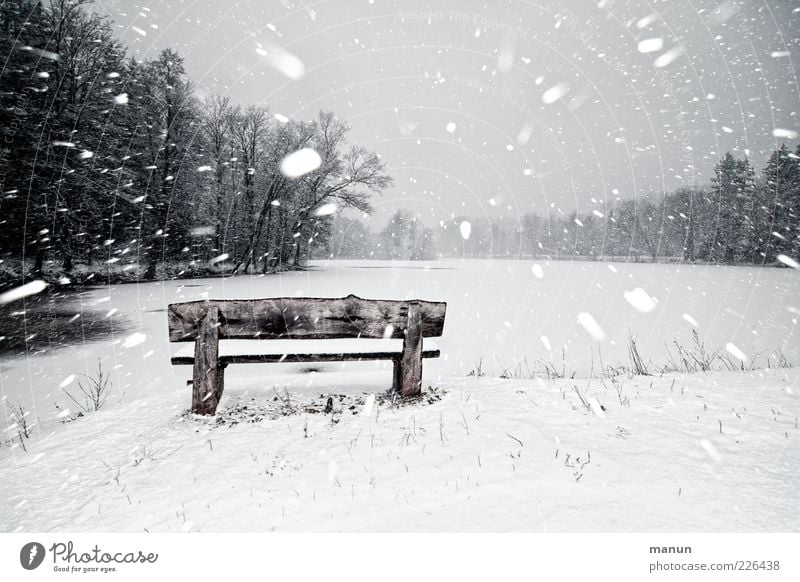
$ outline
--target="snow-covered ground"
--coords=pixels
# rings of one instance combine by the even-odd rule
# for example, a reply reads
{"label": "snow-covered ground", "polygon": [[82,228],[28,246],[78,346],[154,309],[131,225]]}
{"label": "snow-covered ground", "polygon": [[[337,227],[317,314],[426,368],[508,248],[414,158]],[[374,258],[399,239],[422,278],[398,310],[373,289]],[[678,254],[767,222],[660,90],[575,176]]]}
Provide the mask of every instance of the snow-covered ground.
{"label": "snow-covered ground", "polygon": [[[233,426],[181,416],[186,407],[185,393],[169,390],[82,418],[29,441],[28,452],[2,450],[2,531],[564,531],[798,531],[797,493],[800,471],[798,370],[772,370],[746,373],[716,373],[657,378],[621,378],[621,399],[611,381],[577,382],[590,408],[584,406],[570,381],[463,379],[449,382],[442,400],[399,407],[367,401],[336,416],[308,412],[248,422],[246,412],[235,416],[243,421]],[[274,394],[233,389],[226,394],[228,407],[249,404],[254,410],[271,402]],[[299,407],[308,403],[296,396]]]}
{"label": "snow-covered ground", "polygon": [[[767,363],[767,355],[780,347],[790,363],[800,363],[796,324],[800,306],[800,280],[795,270],[636,264],[453,260],[424,263],[316,263],[312,271],[275,276],[179,281],[100,288],[82,295],[71,308],[108,315],[118,329],[111,341],[93,342],[87,322],[86,343],[1,362],[0,387],[4,400],[27,409],[33,429],[26,448],[0,446],[0,531],[162,531],[329,530],[714,531],[798,531],[800,520],[796,507],[800,454],[798,429],[800,374],[796,368],[589,379],[604,365],[627,364],[627,335],[632,331],[653,371],[667,360],[666,346],[674,339],[686,345],[694,328],[708,347]],[[444,336],[437,339],[443,358],[425,361],[424,383],[437,388],[436,399],[400,407],[373,397],[390,387],[390,368],[386,363],[323,364],[318,366],[242,365],[228,368],[220,423],[188,417],[190,368],[170,366],[169,354],[191,345],[167,343],[166,304],[192,299],[296,295],[337,297],[351,293],[370,298],[422,298],[449,302]],[[76,411],[63,390],[76,392],[81,373],[92,374],[99,359],[111,373],[112,394],[102,410],[65,423]],[[541,359],[578,379],[536,379],[528,372],[542,369]],[[329,394],[341,394],[334,416],[319,412]],[[593,339],[581,314],[590,314],[606,338]],[[481,361],[485,377],[466,376]],[[14,424],[7,408],[0,420]],[[495,378],[505,370],[517,379]]]}

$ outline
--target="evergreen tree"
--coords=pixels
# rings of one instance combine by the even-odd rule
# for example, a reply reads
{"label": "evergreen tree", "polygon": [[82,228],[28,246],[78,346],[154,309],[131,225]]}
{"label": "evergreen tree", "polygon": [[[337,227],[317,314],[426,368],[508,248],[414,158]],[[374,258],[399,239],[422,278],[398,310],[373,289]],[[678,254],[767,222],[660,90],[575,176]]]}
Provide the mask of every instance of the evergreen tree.
{"label": "evergreen tree", "polygon": [[749,214],[752,210],[754,187],[754,173],[747,159],[736,159],[729,151],[715,167],[712,181],[714,185],[712,202],[716,208],[716,232],[709,260],[720,260],[726,262],[740,261],[748,254],[749,244],[753,239],[753,227]]}
{"label": "evergreen tree", "polygon": [[780,148],[774,151],[770,157],[764,170],[765,183],[763,200],[764,222],[769,222],[769,233],[764,232],[762,236],[768,241],[765,251],[771,254],[788,254],[794,256],[800,254],[800,200],[800,145],[794,154],[783,144]]}

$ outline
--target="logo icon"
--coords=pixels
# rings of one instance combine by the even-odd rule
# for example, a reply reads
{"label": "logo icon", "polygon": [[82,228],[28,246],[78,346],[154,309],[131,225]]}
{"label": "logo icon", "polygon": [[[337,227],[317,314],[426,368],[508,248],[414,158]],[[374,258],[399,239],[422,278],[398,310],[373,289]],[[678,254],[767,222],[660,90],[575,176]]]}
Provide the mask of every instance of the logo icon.
{"label": "logo icon", "polygon": [[33,570],[40,566],[44,559],[46,554],[44,546],[37,542],[29,542],[23,546],[20,552],[20,562],[23,568],[27,570]]}

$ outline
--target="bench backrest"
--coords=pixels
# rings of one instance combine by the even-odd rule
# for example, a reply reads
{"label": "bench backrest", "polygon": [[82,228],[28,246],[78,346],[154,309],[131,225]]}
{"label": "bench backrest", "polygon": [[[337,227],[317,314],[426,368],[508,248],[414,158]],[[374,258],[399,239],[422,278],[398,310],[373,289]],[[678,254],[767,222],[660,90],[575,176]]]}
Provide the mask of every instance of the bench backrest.
{"label": "bench backrest", "polygon": [[292,297],[239,300],[208,300],[171,304],[168,308],[169,334],[170,342],[183,342],[196,341],[201,321],[211,306],[219,308],[219,339],[324,339],[347,338],[403,338],[407,326],[409,305],[414,302],[422,315],[422,337],[437,337],[442,335],[446,309],[446,302],[377,300],[369,300],[350,295],[343,298],[308,298]]}

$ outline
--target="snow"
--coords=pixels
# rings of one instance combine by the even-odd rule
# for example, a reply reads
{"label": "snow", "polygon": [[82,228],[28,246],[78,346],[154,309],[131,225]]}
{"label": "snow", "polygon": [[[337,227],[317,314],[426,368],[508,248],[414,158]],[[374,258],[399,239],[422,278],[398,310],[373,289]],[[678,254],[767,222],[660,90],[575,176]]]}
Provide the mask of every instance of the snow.
{"label": "snow", "polygon": [[[186,392],[170,390],[61,425],[52,434],[29,441],[29,452],[5,449],[0,485],[4,491],[2,525],[5,531],[355,531],[796,531],[800,523],[793,480],[800,462],[797,425],[798,401],[781,387],[798,382],[798,371],[774,370],[749,373],[622,379],[621,390],[630,403],[622,406],[610,381],[589,386],[591,412],[583,406],[567,380],[542,382],[466,378],[451,382],[440,402],[399,407],[376,403],[371,393],[358,414],[343,414],[338,424],[324,414],[301,414],[226,426],[183,415]],[[241,392],[234,389],[227,397],[242,404],[267,397],[263,391]]]}
{"label": "snow", "polygon": [[638,287],[631,291],[626,291],[623,295],[626,301],[635,309],[643,313],[648,313],[654,310],[657,304],[642,288]]}
{"label": "snow", "polygon": [[216,231],[216,227],[213,225],[208,225],[204,226],[200,226],[193,228],[189,231],[190,236],[198,237],[214,235]]}
{"label": "snow", "polygon": [[640,41],[637,46],[637,50],[641,53],[648,53],[657,51],[662,49],[664,44],[662,38],[651,38]]}
{"label": "snow", "polygon": [[521,146],[526,145],[530,139],[533,133],[533,125],[526,123],[520,130],[517,137],[517,143]]}
{"label": "snow", "polygon": [[695,318],[689,314],[683,314],[683,319],[687,322],[694,327],[699,327],[699,324]]}
{"label": "snow", "polygon": [[147,338],[146,334],[136,332],[125,339],[122,345],[123,348],[129,348],[134,347],[141,344],[145,342]]}
{"label": "snow", "polygon": [[71,374],[65,378],[59,385],[59,388],[64,388],[69,385],[75,380],[75,375]]}
{"label": "snow", "polygon": [[607,337],[604,331],[591,314],[587,312],[582,312],[578,314],[578,321],[590,336],[597,342],[604,341]]}
{"label": "snow", "polygon": [[289,178],[297,178],[313,171],[320,167],[322,160],[318,153],[313,148],[304,148],[289,154],[282,159],[280,166],[281,172]]}
{"label": "snow", "polygon": [[[24,445],[0,446],[1,530],[9,531],[459,531],[797,531],[800,517],[794,509],[800,456],[797,419],[800,414],[800,370],[765,366],[765,355],[780,347],[789,363],[800,363],[800,344],[796,336],[798,281],[795,269],[548,261],[535,262],[546,276],[537,277],[529,260],[443,260],[427,262],[319,261],[303,272],[98,287],[59,302],[61,312],[83,314],[71,323],[85,332],[78,344],[5,359],[0,377],[0,400],[23,405],[33,434]],[[283,296],[344,296],[351,293],[370,298],[447,300],[444,335],[423,345],[441,349],[441,358],[424,360],[424,387],[435,386],[432,398],[399,407],[382,396],[391,385],[391,362],[340,362],[317,364],[229,365],[224,393],[217,418],[188,417],[191,367],[170,365],[171,353],[192,353],[192,343],[168,344],[166,305],[196,299]],[[674,339],[687,347],[697,322],[689,313],[702,315],[701,339],[711,351],[732,344],[761,369],[688,374],[668,372],[639,376],[600,374],[601,366],[627,365],[627,335],[636,335],[638,350],[656,373]],[[111,379],[112,391],[103,409],[76,418],[61,388],[73,389],[81,374],[93,375],[99,361]],[[386,349],[399,349],[399,340],[304,341],[303,350]],[[222,341],[221,353],[289,351],[284,342]],[[647,314],[631,306],[624,295],[632,287],[659,297],[657,308]],[[15,423],[6,408],[0,418],[3,440],[16,437]],[[107,316],[111,337],[94,338],[93,320]],[[602,353],[591,331],[592,320],[603,334]],[[544,361],[554,370],[564,369],[563,378],[543,373]],[[329,395],[334,397],[334,414],[321,412]]]}
{"label": "snow", "polygon": [[734,343],[728,342],[725,347],[726,351],[743,363],[747,363],[748,359],[742,350],[738,348]]}
{"label": "snow", "polygon": [[641,18],[636,23],[637,28],[642,29],[648,26],[660,18],[659,14],[655,13],[651,14]]}
{"label": "snow", "polygon": [[773,136],[779,138],[793,139],[797,138],[798,132],[793,130],[782,128],[775,128],[772,133]]}
{"label": "snow", "polygon": [[209,264],[213,265],[214,264],[227,260],[229,258],[229,254],[227,253],[223,253],[209,260]]}
{"label": "snow", "polygon": [[293,54],[281,48],[275,48],[269,51],[259,46],[255,51],[260,55],[266,57],[267,63],[282,74],[292,80],[299,80],[304,76],[306,71],[302,60]]}
{"label": "snow", "polygon": [[513,67],[514,61],[514,47],[510,44],[504,44],[499,53],[497,65],[498,71],[504,74],[510,72]]}
{"label": "snow", "polygon": [[800,269],[800,263],[793,259],[785,255],[781,254],[777,256],[777,260],[786,265],[792,268],[796,269]]}
{"label": "snow", "polygon": [[317,208],[314,212],[314,216],[328,216],[334,214],[338,208],[336,203],[326,203]]}
{"label": "snow", "polygon": [[567,94],[569,90],[569,86],[565,83],[562,82],[557,84],[544,92],[542,96],[542,100],[544,104],[551,104],[557,101]]}
{"label": "snow", "polygon": [[670,64],[683,54],[683,49],[679,46],[677,46],[660,55],[654,62],[653,65],[657,68],[661,68],[669,65]]}
{"label": "snow", "polygon": [[22,298],[37,294],[43,291],[47,287],[47,283],[41,280],[35,280],[0,294],[0,305],[5,304],[22,299]]}

